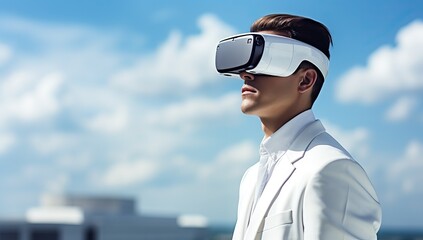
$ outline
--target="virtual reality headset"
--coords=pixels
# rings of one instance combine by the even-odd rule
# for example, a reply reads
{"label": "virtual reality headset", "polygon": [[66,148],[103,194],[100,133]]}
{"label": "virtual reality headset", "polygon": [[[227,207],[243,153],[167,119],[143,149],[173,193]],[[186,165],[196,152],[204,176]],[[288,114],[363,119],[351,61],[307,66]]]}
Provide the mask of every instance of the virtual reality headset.
{"label": "virtual reality headset", "polygon": [[218,72],[226,76],[237,76],[243,71],[253,74],[261,74],[275,76],[285,77],[289,76],[295,72],[302,61],[307,61],[315,65],[320,71],[325,79],[329,68],[329,60],[326,55],[316,48],[310,45],[294,39],[277,35],[257,33],[245,33],[226,38],[219,41],[216,51],[215,61],[215,65]]}

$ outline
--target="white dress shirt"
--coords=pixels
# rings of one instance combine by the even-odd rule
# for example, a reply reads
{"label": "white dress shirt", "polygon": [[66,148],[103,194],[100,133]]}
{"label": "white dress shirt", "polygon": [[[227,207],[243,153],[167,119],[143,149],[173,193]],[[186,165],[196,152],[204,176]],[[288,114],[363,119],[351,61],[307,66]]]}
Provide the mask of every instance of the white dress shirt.
{"label": "white dress shirt", "polygon": [[269,179],[272,174],[274,167],[280,158],[283,156],[299,133],[303,130],[304,127],[316,120],[312,110],[306,110],[293,118],[285,124],[279,129],[269,137],[263,139],[260,145],[260,149],[259,172],[256,187],[255,195],[255,199],[254,203],[256,203],[260,197]]}

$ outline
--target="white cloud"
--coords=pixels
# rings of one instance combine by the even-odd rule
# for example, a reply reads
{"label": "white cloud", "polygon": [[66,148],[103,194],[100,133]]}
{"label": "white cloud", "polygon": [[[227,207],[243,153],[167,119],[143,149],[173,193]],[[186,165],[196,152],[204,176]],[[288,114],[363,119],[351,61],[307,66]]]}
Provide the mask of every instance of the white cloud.
{"label": "white cloud", "polygon": [[167,21],[172,20],[172,17],[175,17],[176,13],[174,9],[168,8],[163,8],[157,11],[152,14],[152,20],[155,22],[161,23]]}
{"label": "white cloud", "polygon": [[389,180],[396,184],[399,184],[400,190],[404,193],[410,194],[416,192],[422,192],[420,185],[423,181],[423,175],[421,174],[423,171],[423,163],[422,159],[423,153],[423,145],[420,141],[414,140],[409,143],[406,148],[402,156],[395,162],[390,165],[387,172]]}
{"label": "white cloud", "polygon": [[396,94],[406,94],[412,91],[423,91],[423,83],[422,79],[423,73],[423,38],[423,21],[416,20],[399,31],[396,38],[397,45],[393,47],[385,45],[376,50],[369,58],[367,66],[363,67],[355,67],[349,71],[339,79],[336,91],[336,95],[337,99],[343,102],[359,102],[368,104],[377,102]]}
{"label": "white cloud", "polygon": [[[179,158],[172,161],[168,157],[166,165],[170,165],[172,173],[172,183],[161,187],[145,188],[140,197],[143,202],[143,209],[150,211],[161,213],[190,213],[203,214],[214,220],[233,221],[236,215],[239,184],[244,173],[247,169],[258,160],[258,145],[249,140],[242,140],[224,148],[219,151],[207,161],[200,161],[194,158]],[[177,171],[183,175],[181,180],[174,176]]]}
{"label": "white cloud", "polygon": [[194,98],[189,98],[182,102],[170,104],[147,117],[150,123],[160,123],[167,126],[180,126],[213,121],[223,119],[229,120],[239,112],[235,111],[238,110],[240,105],[240,97],[239,93],[228,93],[224,95],[216,98],[208,98],[204,97]]}
{"label": "white cloud", "polygon": [[185,91],[197,88],[216,79],[216,71],[214,67],[214,55],[217,42],[223,37],[234,33],[233,29],[212,15],[203,15],[198,22],[201,32],[197,35],[190,36],[184,39],[181,33],[177,31],[172,32],[169,37],[153,55],[141,57],[134,66],[118,73],[111,78],[112,84],[123,88],[127,90],[145,94],[172,93],[185,93]]}
{"label": "white cloud", "polygon": [[59,73],[51,73],[43,75],[37,75],[37,73],[23,72],[16,72],[0,83],[0,114],[2,122],[20,120],[32,122],[55,114],[60,108],[60,103],[57,96],[63,81],[63,76]]}
{"label": "white cloud", "polygon": [[86,122],[86,127],[91,130],[106,133],[116,133],[121,131],[127,126],[128,122],[129,115],[127,107],[123,107],[113,110],[112,112],[100,113],[97,114]]}
{"label": "white cloud", "polygon": [[227,148],[222,150],[217,156],[216,161],[213,167],[214,177],[220,173],[224,173],[225,174],[220,174],[223,179],[231,180],[237,183],[240,181],[242,176],[247,169],[247,168],[251,166],[257,162],[259,158],[258,147],[253,141],[247,140],[243,141],[235,144]]}
{"label": "white cloud", "polygon": [[40,195],[56,194],[62,194],[66,193],[67,187],[69,183],[69,176],[65,174],[60,174],[55,176],[54,176],[48,181],[47,181],[44,192],[44,193]]}
{"label": "white cloud", "polygon": [[[211,15],[206,15],[199,19],[200,30],[198,34],[184,36],[176,30],[157,50],[147,55],[119,52],[120,41],[131,36],[102,33],[83,26],[75,26],[34,22],[26,20],[0,18],[0,33],[26,38],[9,45],[14,55],[5,59],[7,69],[0,69],[0,130],[10,126],[10,131],[0,136],[0,153],[10,151],[11,147],[21,143],[27,157],[21,160],[18,172],[8,178],[18,191],[31,187],[32,196],[44,192],[59,192],[77,189],[81,192],[111,190],[118,193],[129,189],[143,187],[153,189],[152,192],[169,192],[149,183],[163,182],[166,189],[170,184],[181,201],[187,198],[180,193],[196,195],[199,187],[204,193],[199,198],[211,201],[208,197],[209,192],[222,199],[227,199],[222,189],[216,188],[226,179],[231,203],[236,204],[236,188],[243,173],[257,155],[256,146],[247,141],[229,147],[215,157],[214,153],[204,155],[202,147],[207,148],[212,140],[207,136],[211,128],[218,129],[221,124],[233,124],[240,113],[239,109],[240,99],[239,93],[221,91],[222,95],[212,95],[201,87],[213,83],[220,84],[213,62],[215,45],[220,38],[234,32],[230,27]],[[129,74],[130,82],[121,89],[107,81],[112,78],[120,83],[122,75]],[[174,91],[179,93],[170,100],[166,96]],[[223,143],[214,141],[213,147],[219,149]],[[144,94],[128,94],[133,89]],[[194,125],[196,131],[185,131]],[[30,43],[22,49],[21,42]],[[163,208],[156,202],[152,203],[158,208]],[[134,63],[134,54],[140,55]],[[227,172],[224,178],[220,177],[223,171]],[[149,92],[160,95],[150,97]],[[206,171],[213,174],[201,175]],[[201,88],[202,92],[192,92]],[[215,210],[207,210],[213,214]],[[193,206],[187,205],[188,210]]]}
{"label": "white cloud", "polygon": [[[63,47],[67,46],[69,50],[74,49],[82,48],[87,45],[91,45],[93,40],[98,40],[98,45],[96,46],[102,47],[106,41],[109,42],[114,42],[115,33],[109,31],[106,35],[92,28],[83,25],[67,24],[52,22],[44,22],[27,19],[21,17],[7,16],[0,16],[0,31],[6,34],[17,34],[24,37],[19,40],[33,42],[37,48],[40,48],[46,51],[50,51],[59,49],[63,51]],[[20,50],[16,48],[16,53]],[[92,46],[96,49],[95,45]]]}
{"label": "white cloud", "polygon": [[[114,47],[120,43],[117,41],[124,41],[122,34],[115,31],[102,32],[90,27],[81,25],[46,22],[32,21],[24,18],[0,16],[0,33],[17,40],[7,42],[9,48],[13,48],[13,71],[45,74],[58,71],[64,74],[67,80],[85,84],[95,82],[104,81],[106,77],[120,67],[120,62],[122,54],[118,54]],[[130,38],[136,38],[136,36]]]}
{"label": "white cloud", "polygon": [[216,159],[212,163],[203,165],[202,168],[197,171],[199,173],[199,177],[203,179],[207,179],[214,178],[219,174],[219,179],[225,181],[227,180],[240,181],[243,174],[247,168],[257,162],[259,157],[258,152],[258,146],[251,141],[246,140],[241,142],[236,143],[229,147],[221,150],[217,155]]}
{"label": "white cloud", "polygon": [[370,150],[369,147],[369,140],[370,134],[368,130],[362,127],[359,127],[352,130],[346,130],[339,127],[331,123],[325,121],[325,127],[330,134],[338,141],[342,144],[344,148],[352,154],[352,155],[357,157],[357,160],[365,160],[368,155]]}
{"label": "white cloud", "polygon": [[29,137],[29,141],[33,148],[39,153],[44,154],[48,154],[60,152],[64,151],[66,149],[70,149],[74,148],[77,144],[78,140],[76,135],[56,132],[52,133],[35,134]]}
{"label": "white cloud", "polygon": [[5,63],[10,60],[13,54],[12,55],[12,50],[10,46],[6,45],[7,44],[0,43],[0,66],[4,64]]}
{"label": "white cloud", "polygon": [[247,140],[233,145],[226,149],[224,149],[218,154],[217,159],[217,163],[227,165],[233,167],[237,165],[241,165],[250,164],[257,162],[259,157],[258,152],[259,146],[255,145],[252,141]]}
{"label": "white cloud", "polygon": [[[66,112],[69,122],[76,123],[94,132],[115,133],[125,128],[128,120],[128,112],[124,96],[108,86],[106,79],[114,72],[121,67],[120,60],[128,56],[123,53],[114,52],[118,41],[125,38],[113,31],[104,33],[88,27],[79,25],[69,25],[57,23],[43,23],[15,17],[0,17],[0,33],[13,36],[22,36],[21,40],[8,43],[15,49],[13,57],[14,61],[0,72],[1,78],[5,80],[0,82],[0,126],[7,126],[17,120],[22,122],[31,123],[38,121],[54,121],[61,109]],[[28,46],[22,47],[22,42],[29,43]],[[27,52],[21,49],[30,49]]]}
{"label": "white cloud", "polygon": [[119,162],[109,167],[107,171],[104,173],[102,178],[103,182],[106,186],[117,187],[121,187],[133,184],[141,184],[151,179],[158,174],[159,169],[159,165],[153,161],[143,160],[137,160],[131,161]]}
{"label": "white cloud", "polygon": [[6,152],[15,144],[16,140],[16,138],[14,134],[9,132],[2,132],[0,129],[0,155]]}
{"label": "white cloud", "polygon": [[72,152],[68,154],[64,154],[56,159],[57,162],[61,168],[67,172],[71,172],[72,170],[79,171],[86,171],[87,168],[91,167],[91,165],[94,161],[88,152],[79,151],[77,152]]}
{"label": "white cloud", "polygon": [[388,110],[386,114],[386,118],[390,121],[396,122],[400,121],[405,120],[410,117],[410,116],[417,105],[418,104],[418,100],[417,98],[407,97],[402,97],[395,102],[393,106]]}

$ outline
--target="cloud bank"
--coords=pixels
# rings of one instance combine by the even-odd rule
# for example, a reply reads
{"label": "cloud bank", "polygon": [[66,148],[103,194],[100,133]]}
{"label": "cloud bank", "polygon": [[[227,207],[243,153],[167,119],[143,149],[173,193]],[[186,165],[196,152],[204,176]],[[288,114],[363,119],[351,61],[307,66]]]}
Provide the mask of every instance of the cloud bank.
{"label": "cloud bank", "polygon": [[[246,165],[254,156],[255,151],[250,141],[234,142],[230,145],[217,145],[209,156],[199,154],[202,148],[215,144],[215,139],[203,135],[211,125],[230,126],[237,122],[240,99],[238,92],[226,91],[219,95],[211,94],[206,90],[221,83],[213,62],[215,45],[220,38],[235,33],[234,29],[212,15],[204,15],[198,19],[199,32],[185,36],[176,29],[163,39],[156,49],[148,49],[138,53],[119,51],[119,45],[133,33],[111,32],[102,32],[87,26],[44,23],[16,17],[0,17],[0,33],[11,38],[22,36],[15,41],[0,42],[0,160],[14,167],[13,176],[6,173],[1,188],[17,190],[1,201],[1,206],[7,206],[16,198],[29,200],[15,201],[16,207],[0,210],[6,215],[35,204],[37,198],[45,193],[81,192],[90,194],[108,192],[119,194],[127,192],[145,198],[147,194],[153,194],[151,202],[143,201],[147,209],[162,208],[157,205],[157,195],[170,194],[168,199],[178,199],[169,211],[180,213],[192,211],[191,205],[184,206],[185,199],[194,196],[200,187],[212,189],[221,184],[221,178],[216,176],[229,167],[235,170],[228,176],[231,180],[240,178]],[[200,210],[200,214],[211,213],[217,206]],[[226,198],[216,187],[210,194]],[[241,167],[234,168],[235,162],[244,161]],[[232,159],[234,155],[246,157],[240,160]],[[232,192],[232,202],[236,202],[236,192]],[[237,180],[229,185],[236,189]],[[231,157],[227,163],[223,155]]]}
{"label": "cloud bank", "polygon": [[423,40],[423,21],[416,20],[399,31],[396,37],[396,44],[394,47],[386,45],[379,48],[369,57],[366,66],[354,67],[342,76],[339,80],[336,91],[336,95],[337,99],[343,102],[358,102],[368,104],[379,102],[392,96],[407,94],[423,90],[423,82],[421,77],[423,74],[423,47],[421,43]]}

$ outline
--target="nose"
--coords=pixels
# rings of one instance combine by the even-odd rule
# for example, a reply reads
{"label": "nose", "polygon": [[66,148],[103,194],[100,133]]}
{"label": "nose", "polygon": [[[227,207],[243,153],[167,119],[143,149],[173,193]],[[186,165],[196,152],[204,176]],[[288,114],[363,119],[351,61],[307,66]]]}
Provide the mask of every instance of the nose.
{"label": "nose", "polygon": [[253,81],[254,79],[254,75],[250,73],[246,72],[242,72],[241,71],[240,76],[244,81]]}

